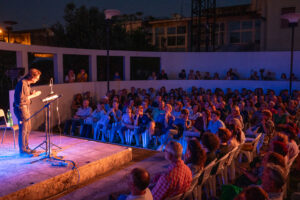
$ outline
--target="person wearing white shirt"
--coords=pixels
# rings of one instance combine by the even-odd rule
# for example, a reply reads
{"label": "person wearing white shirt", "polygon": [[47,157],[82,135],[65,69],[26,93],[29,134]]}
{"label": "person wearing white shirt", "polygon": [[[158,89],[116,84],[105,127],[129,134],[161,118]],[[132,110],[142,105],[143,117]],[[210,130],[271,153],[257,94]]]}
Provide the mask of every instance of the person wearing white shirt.
{"label": "person wearing white shirt", "polygon": [[89,117],[90,116],[92,112],[92,108],[90,107],[89,106],[89,100],[84,100],[83,103],[82,107],[80,107],[77,111],[75,115],[71,120],[67,120],[65,125],[64,132],[66,134],[68,133],[71,125],[72,125],[71,134],[73,136],[74,136],[75,130],[77,125],[83,125],[85,119]]}

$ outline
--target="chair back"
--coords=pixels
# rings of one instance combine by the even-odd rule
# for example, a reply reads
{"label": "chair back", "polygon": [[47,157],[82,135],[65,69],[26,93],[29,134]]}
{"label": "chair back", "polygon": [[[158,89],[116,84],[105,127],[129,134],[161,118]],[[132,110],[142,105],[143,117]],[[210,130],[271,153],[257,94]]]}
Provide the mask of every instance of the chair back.
{"label": "chair back", "polygon": [[228,153],[221,158],[216,162],[215,166],[217,166],[217,169],[215,174],[220,174],[226,165],[226,163],[231,152]]}
{"label": "chair back", "polygon": [[204,169],[202,175],[202,180],[199,180],[199,183],[197,184],[202,185],[207,181],[207,180],[210,176],[212,168],[214,167],[217,159],[214,160],[207,165]]}
{"label": "chair back", "polygon": [[240,152],[242,148],[244,143],[241,143],[238,147],[236,151],[235,150],[234,159],[238,158]]}
{"label": "chair back", "polygon": [[257,147],[259,142],[262,137],[263,134],[261,132],[255,139],[252,144],[253,144],[253,148],[252,152],[255,153],[253,152],[257,151]]}
{"label": "chair back", "polygon": [[237,150],[238,150],[239,146],[235,147],[232,151],[228,153],[228,155],[229,153],[228,158],[226,162],[226,166],[232,165],[231,164],[233,159],[235,155]]}
{"label": "chair back", "polygon": [[198,183],[199,178],[202,173],[202,172],[203,171],[199,172],[193,176],[193,177],[189,190],[184,193],[183,198],[184,199],[186,199],[191,193],[192,195],[192,193],[194,189]]}

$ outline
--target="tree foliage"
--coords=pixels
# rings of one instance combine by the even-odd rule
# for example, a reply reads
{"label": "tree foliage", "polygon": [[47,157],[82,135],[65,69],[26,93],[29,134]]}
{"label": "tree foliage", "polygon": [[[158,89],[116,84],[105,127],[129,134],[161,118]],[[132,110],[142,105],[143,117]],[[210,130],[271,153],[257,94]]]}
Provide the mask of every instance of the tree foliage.
{"label": "tree foliage", "polygon": [[[54,31],[54,46],[60,46],[76,48],[101,49],[106,49],[106,28],[107,24],[105,18],[104,12],[95,7],[88,8],[84,6],[77,8],[74,3],[70,3],[66,5],[64,12],[64,24],[58,23],[52,26],[52,30]],[[110,49],[119,50],[154,50],[154,48],[149,42],[148,36],[146,32],[143,28],[127,33],[125,29],[122,24],[122,19],[125,20],[124,15],[120,17],[112,20],[110,26]],[[142,17],[143,13],[137,12],[138,19]]]}

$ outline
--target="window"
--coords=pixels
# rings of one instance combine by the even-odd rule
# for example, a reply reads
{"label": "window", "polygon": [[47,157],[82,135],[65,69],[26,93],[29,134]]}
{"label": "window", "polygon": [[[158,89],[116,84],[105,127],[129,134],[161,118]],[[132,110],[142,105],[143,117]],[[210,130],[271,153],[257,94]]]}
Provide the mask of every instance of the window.
{"label": "window", "polygon": [[170,37],[168,37],[167,44],[168,42],[168,46],[175,46],[176,44],[176,37],[174,36]]}
{"label": "window", "polygon": [[252,29],[253,25],[252,26],[252,21],[243,21],[242,24],[242,29]]}
{"label": "window", "polygon": [[241,42],[244,43],[251,43],[252,41],[252,32],[250,31],[248,32],[242,32]]}
{"label": "window", "polygon": [[179,26],[177,29],[177,34],[185,34],[186,32],[186,27],[184,26]]}
{"label": "window", "polygon": [[178,47],[180,45],[185,45],[185,36],[178,36],[177,39],[177,43]]}
{"label": "window", "polygon": [[235,31],[240,30],[240,21],[231,21],[233,22],[229,22],[229,31]]}
{"label": "window", "polygon": [[239,43],[240,43],[240,32],[231,32],[230,35],[230,43],[234,44]]}
{"label": "window", "polygon": [[[282,8],[281,11],[281,15],[289,13],[295,13],[295,7],[285,7],[287,8]],[[281,19],[281,28],[288,28],[289,24],[288,20],[284,19]]]}
{"label": "window", "polygon": [[164,28],[162,27],[158,27],[156,28],[155,29],[155,34],[158,35],[164,34]]}
{"label": "window", "polygon": [[168,27],[167,32],[169,34],[176,34],[176,27]]}

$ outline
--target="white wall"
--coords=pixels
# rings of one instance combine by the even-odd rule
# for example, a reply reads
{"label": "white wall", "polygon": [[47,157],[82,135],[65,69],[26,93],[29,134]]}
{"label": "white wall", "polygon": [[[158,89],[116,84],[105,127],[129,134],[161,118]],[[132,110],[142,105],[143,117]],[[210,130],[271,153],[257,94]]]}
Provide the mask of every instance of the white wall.
{"label": "white wall", "polygon": [[[229,68],[233,68],[245,79],[249,78],[251,74],[251,70],[258,70],[262,68],[276,73],[276,77],[279,79],[282,73],[286,73],[289,78],[290,60],[290,52],[220,52],[208,53],[204,52],[200,53],[189,53],[162,53],[162,57],[161,62],[162,67],[168,74],[172,78],[177,78],[179,73],[182,69],[186,69],[187,73],[191,69],[195,70],[199,70],[200,72],[204,72],[209,71],[213,76],[213,73],[218,72],[221,77],[224,77]],[[294,72],[297,77],[300,78],[300,52],[295,52],[294,57]]]}
{"label": "white wall", "polygon": [[[244,78],[249,78],[252,69],[257,70],[263,68],[276,73],[276,77],[279,78],[282,73],[286,73],[289,77],[290,61],[290,52],[149,52],[127,51],[111,51],[110,56],[122,56],[125,58],[124,67],[125,80],[130,80],[130,57],[161,57],[161,68],[165,70],[168,74],[170,79],[177,79],[179,73],[183,68],[188,71],[191,69],[198,70],[202,72],[208,71],[212,74],[218,72],[222,78],[224,77],[229,68],[233,68]],[[95,56],[106,55],[106,51],[102,50],[80,49],[51,47],[43,46],[11,44],[0,42],[0,50],[17,51],[17,56],[18,66],[23,66],[28,67],[28,59],[24,58],[28,52],[50,53],[54,54],[54,63],[55,79],[56,83],[63,83],[63,54],[84,55],[92,56],[90,60],[95,60]],[[300,78],[300,51],[294,52],[294,72],[297,77]],[[92,62],[90,65],[90,73],[93,77],[92,81],[95,81],[97,71],[96,62]]]}
{"label": "white wall", "polygon": [[[223,80],[217,81],[211,80],[187,81],[170,80],[168,81],[118,81],[110,82],[111,89],[117,90],[127,88],[125,89],[130,89],[132,86],[138,88],[143,88],[147,89],[151,87],[158,89],[164,85],[168,91],[169,89],[181,87],[186,90],[191,89],[192,86],[201,87],[207,89],[211,89],[220,88],[224,90],[228,88],[237,89],[247,88],[248,89],[262,88],[266,91],[268,89],[274,89],[278,94],[281,89],[287,89],[289,85],[289,81],[231,81]],[[63,95],[58,101],[58,106],[61,120],[64,121],[71,117],[71,104],[73,97],[76,93],[83,93],[90,90],[92,96],[97,100],[104,96],[106,92],[106,82],[88,82],[86,83],[56,84],[54,85],[53,90],[56,94],[61,94]],[[38,86],[33,89],[42,91],[42,95],[34,99],[31,106],[31,115],[37,111],[42,108],[44,104],[40,101],[50,93],[50,89],[49,86]],[[45,114],[42,112],[32,119],[32,125],[33,129],[37,129],[40,125],[44,123],[45,118]],[[57,124],[58,121],[56,108],[57,102],[55,102],[52,107],[53,109],[53,116],[54,116],[52,124]],[[13,100],[13,96],[14,92],[12,89],[10,92],[10,107],[12,111]],[[298,81],[293,83],[293,89],[300,90],[300,81]],[[17,123],[16,119],[13,113],[14,123]]]}

